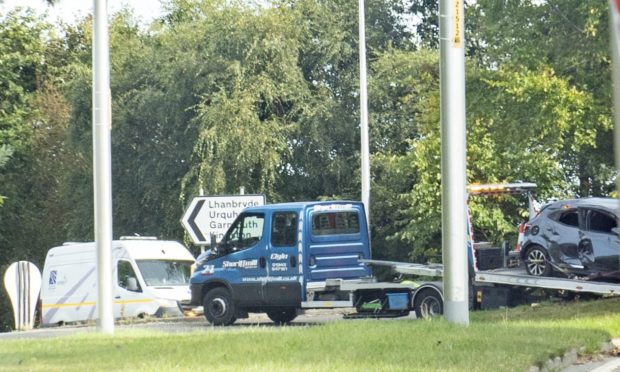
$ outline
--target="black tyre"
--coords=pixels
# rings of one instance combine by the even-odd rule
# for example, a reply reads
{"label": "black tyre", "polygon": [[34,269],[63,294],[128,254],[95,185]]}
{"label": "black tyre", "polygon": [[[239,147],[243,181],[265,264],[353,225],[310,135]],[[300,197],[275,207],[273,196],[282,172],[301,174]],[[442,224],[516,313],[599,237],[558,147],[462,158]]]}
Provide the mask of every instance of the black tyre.
{"label": "black tyre", "polygon": [[234,306],[230,292],[225,288],[220,287],[209,290],[205,296],[203,302],[203,309],[205,317],[212,325],[221,326],[229,325],[235,322],[235,311]]}
{"label": "black tyre", "polygon": [[525,267],[528,274],[534,276],[550,276],[552,271],[551,266],[549,262],[549,257],[546,251],[540,246],[533,246],[527,250],[525,257]]}
{"label": "black tyre", "polygon": [[414,300],[413,307],[417,318],[423,318],[427,319],[443,314],[443,301],[440,294],[436,290],[432,289],[423,289],[415,295]]}
{"label": "black tyre", "polygon": [[266,311],[267,316],[276,324],[285,324],[289,323],[297,317],[297,312],[295,308],[279,308]]}

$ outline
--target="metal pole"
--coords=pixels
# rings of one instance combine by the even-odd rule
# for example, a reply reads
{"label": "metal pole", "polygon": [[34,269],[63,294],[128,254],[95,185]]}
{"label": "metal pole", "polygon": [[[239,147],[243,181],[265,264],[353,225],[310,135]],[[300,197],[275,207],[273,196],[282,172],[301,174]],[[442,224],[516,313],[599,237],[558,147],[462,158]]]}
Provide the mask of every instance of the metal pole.
{"label": "metal pole", "polygon": [[[615,127],[614,133],[615,157],[616,168],[620,171],[620,0],[609,0],[610,14],[610,32],[612,63],[612,84],[613,108]],[[616,184],[618,194],[620,198],[620,177],[617,177],[617,182]]]}
{"label": "metal pole", "polygon": [[93,47],[93,142],[94,180],[95,238],[97,250],[98,294],[97,308],[98,312],[97,326],[100,332],[112,334],[114,330],[112,291],[112,261],[111,257],[112,239],[112,203],[111,170],[111,108],[110,75],[107,8],[107,0],[94,0]]}
{"label": "metal pole", "polygon": [[[613,97],[614,127],[614,136],[615,160],[616,168],[620,175],[620,0],[609,0],[610,14],[610,33],[612,60],[612,93]],[[620,198],[620,177],[616,178],[616,190],[618,194],[617,198]]]}
{"label": "metal pole", "polygon": [[360,112],[361,134],[361,197],[366,213],[367,225],[370,226],[370,175],[369,152],[368,118],[367,97],[366,47],[365,32],[365,21],[364,0],[359,0],[359,49],[360,71]]}
{"label": "metal pole", "polygon": [[441,145],[442,207],[442,246],[444,269],[444,316],[449,322],[469,325],[468,296],[469,287],[468,280],[466,241],[467,227],[466,192],[466,134],[465,91],[464,27],[464,9],[462,0],[441,0],[439,9],[440,15],[440,47]]}

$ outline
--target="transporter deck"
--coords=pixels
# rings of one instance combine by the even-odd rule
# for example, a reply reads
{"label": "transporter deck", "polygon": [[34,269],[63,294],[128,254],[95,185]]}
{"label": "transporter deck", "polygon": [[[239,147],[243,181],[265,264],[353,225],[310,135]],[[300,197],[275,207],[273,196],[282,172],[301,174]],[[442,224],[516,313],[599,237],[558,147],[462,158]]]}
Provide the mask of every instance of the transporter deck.
{"label": "transporter deck", "polygon": [[[477,285],[481,283],[551,289],[614,295],[620,295],[620,284],[605,282],[584,280],[556,277],[540,277],[528,275],[523,268],[501,268],[499,269],[475,271],[474,281]],[[432,264],[426,265],[422,264],[375,260],[361,260],[366,264],[391,267],[397,273],[421,276],[426,276],[439,277],[443,276],[443,265],[439,264]]]}

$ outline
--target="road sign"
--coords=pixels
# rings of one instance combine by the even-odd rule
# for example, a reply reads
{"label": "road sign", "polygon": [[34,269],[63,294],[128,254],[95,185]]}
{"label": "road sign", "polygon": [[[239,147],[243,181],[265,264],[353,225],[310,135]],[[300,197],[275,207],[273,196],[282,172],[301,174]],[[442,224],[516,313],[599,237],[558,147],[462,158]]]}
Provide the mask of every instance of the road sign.
{"label": "road sign", "polygon": [[227,230],[244,208],[263,205],[265,204],[265,195],[230,195],[228,196],[207,196],[195,197],[188,207],[181,221],[182,224],[190,236],[193,242],[198,245],[205,245],[210,244],[209,238],[211,234],[215,234],[218,242],[220,241]]}
{"label": "road sign", "polygon": [[41,275],[39,269],[32,263],[25,261],[19,261],[10,265],[5,273],[4,280],[5,287],[13,306],[13,310],[16,330],[25,330],[32,329],[34,325],[34,314],[41,286]]}

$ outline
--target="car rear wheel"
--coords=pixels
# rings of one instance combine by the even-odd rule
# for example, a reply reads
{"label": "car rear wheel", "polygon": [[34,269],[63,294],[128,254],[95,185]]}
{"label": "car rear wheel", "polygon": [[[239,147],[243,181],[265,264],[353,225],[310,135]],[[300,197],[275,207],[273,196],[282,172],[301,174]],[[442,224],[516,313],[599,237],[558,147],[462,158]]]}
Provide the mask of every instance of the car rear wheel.
{"label": "car rear wheel", "polygon": [[551,266],[549,262],[549,257],[546,251],[542,247],[538,246],[534,246],[529,248],[526,254],[526,258],[525,262],[526,270],[529,275],[536,276],[550,276],[551,272]]}

